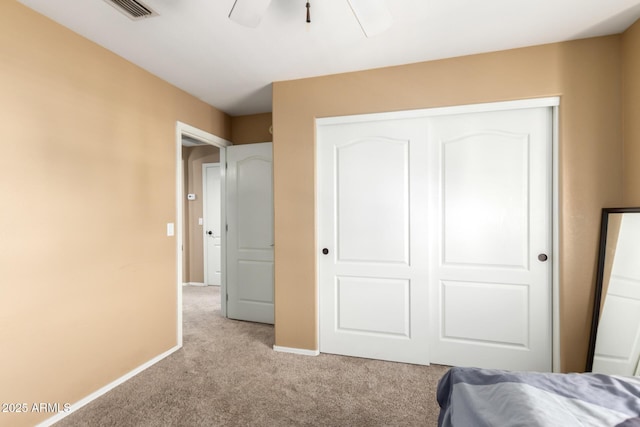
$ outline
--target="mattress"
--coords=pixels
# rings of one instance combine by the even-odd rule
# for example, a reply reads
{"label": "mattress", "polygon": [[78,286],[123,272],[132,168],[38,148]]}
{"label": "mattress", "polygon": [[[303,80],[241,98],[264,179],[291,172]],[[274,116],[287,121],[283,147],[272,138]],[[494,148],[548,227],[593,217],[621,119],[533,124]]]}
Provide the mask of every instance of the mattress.
{"label": "mattress", "polygon": [[640,378],[587,373],[583,374],[570,374],[518,372],[475,368],[453,367],[440,379],[437,390],[437,399],[441,409],[438,423],[439,427],[528,426],[616,426],[623,427],[640,426]]}

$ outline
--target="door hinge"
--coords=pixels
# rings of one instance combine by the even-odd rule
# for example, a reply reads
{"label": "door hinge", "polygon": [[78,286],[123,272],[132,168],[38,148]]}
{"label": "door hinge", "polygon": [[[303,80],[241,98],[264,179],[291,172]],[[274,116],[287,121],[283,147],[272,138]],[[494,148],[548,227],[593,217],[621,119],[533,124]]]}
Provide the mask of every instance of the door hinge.
{"label": "door hinge", "polygon": [[226,224],[225,227],[225,231],[229,232],[228,231],[228,224]]}
{"label": "door hinge", "polygon": [[226,301],[228,302],[229,297],[227,292],[226,297]]}
{"label": "door hinge", "polygon": [[228,164],[229,163],[225,162],[225,169],[228,169]]}

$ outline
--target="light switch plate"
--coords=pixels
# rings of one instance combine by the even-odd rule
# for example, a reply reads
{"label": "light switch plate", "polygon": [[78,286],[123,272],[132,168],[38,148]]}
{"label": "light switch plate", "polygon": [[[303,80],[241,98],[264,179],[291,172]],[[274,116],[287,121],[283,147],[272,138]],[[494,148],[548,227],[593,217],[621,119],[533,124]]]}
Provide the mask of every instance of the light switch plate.
{"label": "light switch plate", "polygon": [[174,228],[174,223],[167,223],[167,236],[174,236],[175,231]]}

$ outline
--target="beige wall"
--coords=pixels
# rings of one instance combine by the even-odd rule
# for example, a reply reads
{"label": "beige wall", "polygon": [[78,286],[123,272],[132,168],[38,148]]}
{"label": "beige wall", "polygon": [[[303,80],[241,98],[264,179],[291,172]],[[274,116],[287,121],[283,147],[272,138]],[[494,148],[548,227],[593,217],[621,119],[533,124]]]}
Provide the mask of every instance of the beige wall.
{"label": "beige wall", "polygon": [[[184,282],[204,283],[204,254],[203,241],[204,234],[203,226],[199,224],[199,218],[203,218],[203,183],[202,164],[207,163],[218,163],[220,158],[220,149],[212,146],[197,146],[195,147],[183,147],[183,158],[185,174],[184,209],[184,217],[185,237],[183,242],[185,247]],[[185,200],[188,193],[196,194],[196,200],[192,201]]]}
{"label": "beige wall", "polygon": [[232,140],[234,145],[251,143],[272,142],[272,135],[270,131],[272,124],[272,113],[263,113],[261,114],[257,114],[232,117]]}
{"label": "beige wall", "polygon": [[[0,342],[0,402],[75,402],[176,345],[176,238],[166,236],[166,223],[175,221],[175,127],[178,120],[230,140],[230,117],[12,0],[5,0],[0,3],[0,139],[0,200]],[[54,414],[0,414],[0,425],[32,425]]]}
{"label": "beige wall", "polygon": [[623,67],[622,71],[623,97],[623,128],[625,145],[623,166],[624,176],[624,203],[628,206],[640,206],[640,19],[622,35],[622,47]]}
{"label": "beige wall", "polygon": [[562,44],[561,78],[562,102],[560,122],[560,249],[560,312],[562,363],[563,370],[576,371],[584,370],[591,324],[600,227],[601,208],[622,203],[622,175],[620,166],[622,151],[619,36],[576,41]]}
{"label": "beige wall", "polygon": [[560,95],[560,156],[561,308],[562,370],[579,371],[584,369],[591,317],[591,295],[593,290],[600,208],[607,204],[619,202],[621,197],[621,178],[619,166],[622,143],[619,120],[620,114],[620,36],[540,46],[331,76],[273,83],[275,221],[276,239],[276,345],[308,349],[318,349],[317,327],[314,176],[315,172],[314,119],[320,117],[444,106]]}

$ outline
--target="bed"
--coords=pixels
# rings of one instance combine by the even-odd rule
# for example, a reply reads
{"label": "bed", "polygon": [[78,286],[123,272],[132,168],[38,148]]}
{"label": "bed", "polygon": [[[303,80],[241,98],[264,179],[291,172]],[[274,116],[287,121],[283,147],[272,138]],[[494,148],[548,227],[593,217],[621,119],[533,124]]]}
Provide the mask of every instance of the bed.
{"label": "bed", "polygon": [[599,426],[640,427],[640,378],[587,373],[583,374],[567,374],[518,372],[473,368],[453,367],[438,382],[437,397],[440,408],[438,427],[527,426]]}

